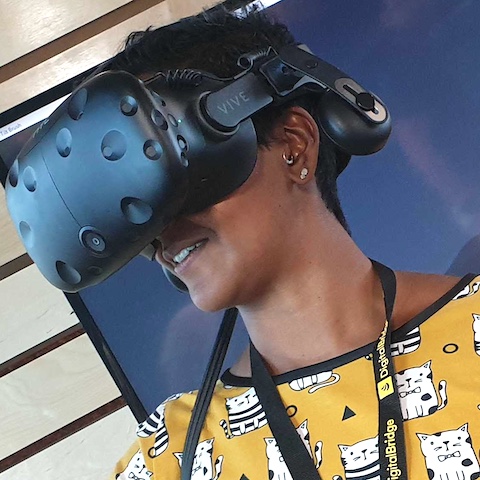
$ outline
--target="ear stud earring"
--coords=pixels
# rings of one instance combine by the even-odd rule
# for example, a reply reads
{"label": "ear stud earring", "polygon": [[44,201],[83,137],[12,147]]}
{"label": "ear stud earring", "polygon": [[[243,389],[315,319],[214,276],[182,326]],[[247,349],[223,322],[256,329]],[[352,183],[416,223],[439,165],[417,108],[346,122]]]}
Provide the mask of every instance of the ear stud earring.
{"label": "ear stud earring", "polygon": [[285,153],[286,152],[283,152],[282,157],[288,165],[293,165],[295,160],[295,156],[292,154],[291,154],[287,157]]}
{"label": "ear stud earring", "polygon": [[308,172],[309,173],[307,168],[303,168],[301,171],[300,175],[300,179],[303,180],[308,176]]}

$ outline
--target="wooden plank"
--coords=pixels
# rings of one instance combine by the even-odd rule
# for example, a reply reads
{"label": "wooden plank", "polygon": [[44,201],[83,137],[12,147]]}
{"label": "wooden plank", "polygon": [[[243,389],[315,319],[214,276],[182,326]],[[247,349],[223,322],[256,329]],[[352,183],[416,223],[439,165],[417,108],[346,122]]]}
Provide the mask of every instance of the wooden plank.
{"label": "wooden plank", "polygon": [[1,281],[0,286],[0,364],[37,345],[78,323],[78,319],[62,292],[51,285],[40,273],[36,265],[32,265]]}
{"label": "wooden plank", "polygon": [[168,2],[172,18],[178,19],[198,13],[203,9],[209,8],[220,2],[217,0],[184,0],[180,1],[176,0],[167,0]]}
{"label": "wooden plank", "polygon": [[68,0],[33,1],[1,0],[0,5],[0,17],[1,21],[0,36],[0,44],[9,47],[0,49],[0,67],[76,29],[130,2],[132,0]]}
{"label": "wooden plank", "polygon": [[85,330],[79,322],[77,324],[39,344],[21,353],[1,364],[0,365],[0,378],[16,370],[46,354],[66,343],[84,334]]}
{"label": "wooden plank", "polygon": [[0,281],[33,264],[33,260],[26,253],[18,257],[11,261],[3,265],[0,265]]}
{"label": "wooden plank", "polygon": [[0,184],[0,266],[5,264],[25,253],[25,249],[18,236],[7,210],[5,198],[5,193],[3,188]]}
{"label": "wooden plank", "polygon": [[[120,48],[124,39],[132,30],[144,29],[151,25],[161,25],[169,23],[171,17],[166,1],[143,12],[118,25],[87,40],[64,52],[0,84],[0,113],[58,84],[63,82],[104,61],[116,53]],[[10,95],[10,99],[5,97]]]}
{"label": "wooden plank", "polygon": [[104,418],[122,408],[126,405],[122,396],[104,405],[76,420],[56,431],[29,445],[0,461],[0,474],[48,448]]}
{"label": "wooden plank", "polygon": [[198,11],[204,6],[209,6],[213,3],[219,3],[219,0],[191,0],[188,10],[174,5],[183,3],[176,0],[165,1],[140,13],[125,21],[79,44],[0,84],[0,113],[71,78],[106,60],[119,51],[125,39],[132,31],[145,29],[150,26],[162,26],[178,20],[178,14],[184,15],[193,10]]}
{"label": "wooden plank", "polygon": [[0,83],[9,79],[61,53],[86,40],[117,25],[165,0],[134,0],[85,25],[15,60],[0,68]]}
{"label": "wooden plank", "polygon": [[1,427],[0,446],[0,460],[9,456],[116,398],[121,395],[87,336],[83,335],[0,379],[0,423]]}
{"label": "wooden plank", "polygon": [[135,440],[136,422],[128,407],[124,407],[45,450],[0,474],[0,480],[22,480],[26,479],[45,480],[68,479],[95,480],[107,479],[113,470],[115,463],[120,459]]}

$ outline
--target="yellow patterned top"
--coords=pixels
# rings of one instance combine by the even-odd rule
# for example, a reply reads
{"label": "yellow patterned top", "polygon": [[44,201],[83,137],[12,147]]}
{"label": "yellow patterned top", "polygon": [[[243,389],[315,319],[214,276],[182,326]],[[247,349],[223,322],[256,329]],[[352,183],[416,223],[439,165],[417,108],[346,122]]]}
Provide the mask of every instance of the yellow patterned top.
{"label": "yellow patterned top", "polygon": [[[392,334],[392,351],[405,431],[409,478],[416,480],[431,479],[471,479],[480,477],[479,455],[480,441],[480,292],[480,278],[470,275],[461,280],[453,289],[424,311]],[[323,480],[363,480],[379,478],[378,428],[378,405],[371,354],[376,344],[372,343],[337,358],[275,377],[281,397],[295,426]],[[192,480],[287,480],[291,477],[271,432],[262,407],[249,379],[236,377],[227,371],[217,385],[195,455]],[[118,464],[112,479],[155,480],[179,480],[183,446],[196,391],[170,397],[137,429],[138,441]]]}

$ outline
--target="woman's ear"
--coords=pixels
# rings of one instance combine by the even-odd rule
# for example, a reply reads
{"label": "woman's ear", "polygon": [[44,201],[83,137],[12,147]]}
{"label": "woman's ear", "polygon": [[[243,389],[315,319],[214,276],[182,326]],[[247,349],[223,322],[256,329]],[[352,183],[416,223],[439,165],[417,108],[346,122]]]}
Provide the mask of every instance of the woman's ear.
{"label": "woman's ear", "polygon": [[295,106],[286,111],[279,127],[282,130],[278,132],[281,136],[285,148],[284,157],[292,180],[297,183],[304,184],[315,178],[315,171],[317,166],[320,138],[318,126],[312,116],[305,109]]}

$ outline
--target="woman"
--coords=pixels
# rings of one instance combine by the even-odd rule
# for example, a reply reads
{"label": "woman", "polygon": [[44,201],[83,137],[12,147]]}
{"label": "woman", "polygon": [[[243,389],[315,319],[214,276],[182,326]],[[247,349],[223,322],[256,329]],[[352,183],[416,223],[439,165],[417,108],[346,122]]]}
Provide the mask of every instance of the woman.
{"label": "woman", "polygon": [[[308,471],[316,470],[323,478],[406,478],[405,456],[410,478],[458,478],[479,478],[480,468],[472,443],[480,442],[480,424],[475,387],[465,391],[461,366],[479,370],[473,341],[480,329],[474,311],[480,312],[478,284],[472,276],[462,278],[395,271],[396,289],[391,272],[367,259],[352,239],[337,197],[336,179],[350,158],[334,146],[318,128],[318,95],[308,94],[280,107],[268,107],[253,117],[258,139],[258,155],[254,170],[246,182],[226,198],[204,211],[176,219],[160,234],[156,260],[185,283],[196,306],[208,312],[237,306],[253,345],[222,377],[216,388],[194,456],[192,479],[297,479],[302,467],[292,465],[288,445],[272,433],[274,417],[252,386],[250,353],[258,352],[278,388],[281,400],[307,455]],[[164,28],[132,34],[123,53],[118,56],[113,67],[147,78],[160,70],[190,68],[203,70],[225,78],[239,73],[238,55],[270,47],[277,49],[296,42],[286,28],[257,13],[241,19],[219,10],[215,14],[195,16]],[[139,441],[118,465],[115,478],[168,479],[180,478],[186,433],[196,395],[195,391],[169,398],[138,428]],[[383,407],[386,397],[398,399],[392,419]],[[394,332],[391,341],[385,319]],[[394,302],[393,313],[389,314],[388,304]],[[393,391],[393,375],[399,393]]]}

